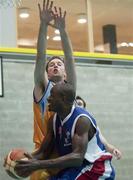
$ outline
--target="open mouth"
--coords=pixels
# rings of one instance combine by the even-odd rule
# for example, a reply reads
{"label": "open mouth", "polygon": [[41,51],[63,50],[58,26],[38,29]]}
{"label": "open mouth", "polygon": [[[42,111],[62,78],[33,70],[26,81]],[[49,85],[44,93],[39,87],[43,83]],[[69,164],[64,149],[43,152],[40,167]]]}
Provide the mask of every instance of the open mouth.
{"label": "open mouth", "polygon": [[54,69],[54,73],[58,73],[58,69]]}

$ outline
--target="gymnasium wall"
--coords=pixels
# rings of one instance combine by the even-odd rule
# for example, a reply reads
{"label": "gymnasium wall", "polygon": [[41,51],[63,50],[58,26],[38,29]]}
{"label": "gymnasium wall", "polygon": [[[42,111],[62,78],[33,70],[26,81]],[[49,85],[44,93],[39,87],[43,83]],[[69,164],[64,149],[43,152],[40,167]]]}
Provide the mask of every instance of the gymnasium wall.
{"label": "gymnasium wall", "polygon": [[116,169],[116,173],[117,177],[116,180],[131,180],[133,177],[133,173],[132,169],[133,165],[133,154],[132,156],[133,148],[133,130],[132,132],[133,124],[133,68],[126,68],[115,66],[111,66],[107,65],[99,66],[93,65],[95,66],[77,66],[78,84],[78,92],[87,102],[87,108],[92,114],[96,119],[101,130],[103,134],[109,142],[113,144],[121,150],[123,155],[122,159],[118,161],[114,159],[113,163]]}
{"label": "gymnasium wall", "polygon": [[[96,119],[104,136],[108,139],[109,142],[115,145],[120,148],[123,154],[123,158],[119,161],[114,159],[113,163],[116,169],[117,175],[116,180],[131,180],[133,176],[133,170],[132,172],[133,162],[133,154],[132,156],[133,143],[132,139],[133,135],[133,110],[133,66],[127,66],[92,64],[77,63],[76,66],[78,83],[78,87],[77,94],[81,96],[86,100],[87,104],[87,108]],[[2,165],[4,156],[9,152],[9,150],[15,147],[22,147],[31,152],[33,148],[32,138],[33,130],[32,96],[33,84],[33,78],[34,62],[30,62],[12,61],[4,59],[3,61],[4,93],[4,97],[0,97],[0,180],[10,180],[11,178],[6,174]]]}

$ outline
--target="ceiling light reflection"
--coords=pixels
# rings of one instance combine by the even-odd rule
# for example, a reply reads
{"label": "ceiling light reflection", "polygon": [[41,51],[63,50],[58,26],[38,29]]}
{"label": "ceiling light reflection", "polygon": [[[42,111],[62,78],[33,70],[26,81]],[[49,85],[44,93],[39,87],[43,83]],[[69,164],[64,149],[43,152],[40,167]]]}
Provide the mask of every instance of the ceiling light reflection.
{"label": "ceiling light reflection", "polygon": [[28,18],[29,16],[29,9],[27,8],[20,8],[19,11],[19,17],[24,18]]}
{"label": "ceiling light reflection", "polygon": [[53,39],[55,41],[60,41],[61,39],[61,37],[59,36],[54,36]]}

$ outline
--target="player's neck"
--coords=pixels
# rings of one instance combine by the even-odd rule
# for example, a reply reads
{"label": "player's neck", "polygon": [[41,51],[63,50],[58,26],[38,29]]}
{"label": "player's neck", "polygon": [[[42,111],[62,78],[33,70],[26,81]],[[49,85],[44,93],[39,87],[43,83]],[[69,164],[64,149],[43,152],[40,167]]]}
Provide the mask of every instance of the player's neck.
{"label": "player's neck", "polygon": [[60,83],[64,82],[64,79],[63,78],[59,76],[54,76],[56,77],[52,77],[50,80],[54,83],[57,84],[55,83],[59,83],[62,82]]}
{"label": "player's neck", "polygon": [[66,107],[62,108],[63,110],[59,112],[58,113],[59,116],[62,121],[70,114],[72,107],[68,106],[70,107]]}

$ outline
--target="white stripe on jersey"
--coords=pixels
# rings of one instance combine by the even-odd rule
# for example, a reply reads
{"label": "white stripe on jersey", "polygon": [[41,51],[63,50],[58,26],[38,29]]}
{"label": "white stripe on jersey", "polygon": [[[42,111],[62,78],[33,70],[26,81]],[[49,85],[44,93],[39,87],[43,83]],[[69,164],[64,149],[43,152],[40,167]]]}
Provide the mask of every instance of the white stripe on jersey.
{"label": "white stripe on jersey", "polygon": [[83,168],[79,174],[75,179],[75,180],[79,178],[83,173],[84,175],[86,171],[91,171],[92,167],[93,169],[93,164],[89,164],[91,165],[85,165],[87,166]]}

